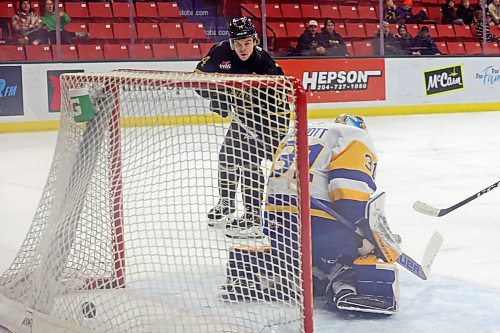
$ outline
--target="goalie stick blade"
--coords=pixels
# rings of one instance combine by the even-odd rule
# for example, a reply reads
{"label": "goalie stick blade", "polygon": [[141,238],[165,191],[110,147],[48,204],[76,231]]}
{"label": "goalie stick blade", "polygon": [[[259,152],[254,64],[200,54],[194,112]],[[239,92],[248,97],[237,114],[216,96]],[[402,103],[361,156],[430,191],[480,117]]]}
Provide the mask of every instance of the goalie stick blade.
{"label": "goalie stick blade", "polygon": [[420,213],[431,216],[438,217],[444,215],[441,209],[438,209],[428,205],[425,203],[421,201],[416,201],[413,206],[414,210]]}
{"label": "goalie stick blade", "polygon": [[423,258],[421,264],[420,264],[403,252],[398,258],[397,262],[411,272],[416,275],[423,280],[427,280],[428,276],[429,276],[431,267],[436,256],[443,242],[443,238],[441,234],[436,231],[431,238],[425,250]]}

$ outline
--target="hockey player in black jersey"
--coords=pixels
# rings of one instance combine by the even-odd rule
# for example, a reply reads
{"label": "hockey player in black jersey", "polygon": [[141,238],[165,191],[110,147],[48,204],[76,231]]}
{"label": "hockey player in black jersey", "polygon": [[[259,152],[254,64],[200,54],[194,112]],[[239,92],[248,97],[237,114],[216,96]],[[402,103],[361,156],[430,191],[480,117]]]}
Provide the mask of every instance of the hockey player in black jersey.
{"label": "hockey player in black jersey", "polygon": [[[271,160],[282,137],[286,134],[288,122],[286,116],[278,115],[278,108],[283,111],[284,99],[272,87],[253,89],[248,92],[235,91],[231,96],[214,92],[202,93],[202,97],[210,99],[210,109],[225,118],[229,115],[234,116],[219,153],[219,189],[220,199],[216,206],[208,212],[209,225],[213,226],[222,221],[229,221],[236,210],[236,192],[240,183],[245,211],[241,216],[226,224],[226,236],[237,238],[262,238],[261,228],[264,176],[260,166],[263,159]],[[196,71],[214,73],[235,74],[284,75],[282,69],[271,57],[268,53],[258,46],[259,42],[254,24],[248,17],[233,18],[229,26],[230,39],[214,45],[209,52],[197,65]]]}

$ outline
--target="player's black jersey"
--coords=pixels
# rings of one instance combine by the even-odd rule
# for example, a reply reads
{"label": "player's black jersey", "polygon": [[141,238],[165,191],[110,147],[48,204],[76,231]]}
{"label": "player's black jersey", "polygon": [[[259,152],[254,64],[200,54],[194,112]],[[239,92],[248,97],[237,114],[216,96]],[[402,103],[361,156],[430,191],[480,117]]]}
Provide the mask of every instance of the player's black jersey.
{"label": "player's black jersey", "polygon": [[268,53],[258,46],[255,47],[253,53],[247,61],[241,61],[235,51],[231,49],[229,41],[223,41],[213,46],[209,52],[200,62],[197,66],[197,70],[204,72],[213,72],[231,74],[251,74],[274,75],[284,75],[284,74],[281,68],[271,57]]}

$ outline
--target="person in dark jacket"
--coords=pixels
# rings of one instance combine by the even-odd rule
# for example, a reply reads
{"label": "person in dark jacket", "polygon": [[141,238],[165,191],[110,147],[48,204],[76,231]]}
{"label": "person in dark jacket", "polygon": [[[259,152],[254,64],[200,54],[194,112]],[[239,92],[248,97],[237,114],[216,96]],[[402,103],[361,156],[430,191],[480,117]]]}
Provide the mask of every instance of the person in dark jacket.
{"label": "person in dark jacket", "polygon": [[299,38],[297,45],[294,52],[295,55],[310,56],[326,55],[326,49],[320,45],[318,39],[319,35],[317,32],[318,24],[316,20],[310,20],[307,28],[304,32]]}
{"label": "person in dark jacket", "polygon": [[442,13],[441,24],[459,24],[463,25],[464,24],[463,20],[458,18],[454,6],[455,3],[454,0],[446,0],[446,3],[442,5],[441,10]]}
{"label": "person in dark jacket", "polygon": [[418,34],[414,39],[413,54],[418,55],[439,55],[441,54],[438,49],[435,43],[431,37],[429,32],[429,28],[427,26],[423,26]]}
{"label": "person in dark jacket", "polygon": [[332,18],[326,19],[324,27],[318,37],[317,36],[318,44],[326,50],[325,55],[330,56],[348,56],[348,51],[343,39],[335,30],[335,24]]}
{"label": "person in dark jacket", "polygon": [[408,55],[412,54],[412,50],[411,49],[413,46],[414,42],[414,38],[408,33],[406,25],[402,24],[401,24],[399,25],[398,26],[398,32],[397,39],[398,37],[400,43],[401,55]]}
{"label": "person in dark jacket", "polygon": [[385,6],[383,11],[383,15],[384,21],[386,21],[390,23],[396,23],[397,18],[396,7],[393,0],[385,0]]}
{"label": "person in dark jacket", "polygon": [[[383,24],[384,28],[384,55],[400,55],[401,51],[399,41],[390,30],[390,24],[384,20]],[[375,34],[374,43],[374,55],[381,55],[380,50],[380,33],[378,30]]]}
{"label": "person in dark jacket", "polygon": [[470,5],[470,0],[462,0],[461,4],[458,7],[456,14],[457,14],[457,18],[462,19],[463,23],[467,25],[469,25],[473,23],[474,19],[474,10]]}

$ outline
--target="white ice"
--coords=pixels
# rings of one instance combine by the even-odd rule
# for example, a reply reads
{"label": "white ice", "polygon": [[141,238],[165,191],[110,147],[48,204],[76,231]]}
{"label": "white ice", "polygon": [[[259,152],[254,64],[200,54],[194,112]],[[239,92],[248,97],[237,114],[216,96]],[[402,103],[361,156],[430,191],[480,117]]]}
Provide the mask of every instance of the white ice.
{"label": "white ice", "polygon": [[[500,190],[495,190],[443,217],[435,218],[420,214],[412,210],[413,201],[420,200],[440,208],[447,207],[498,181],[500,176],[500,112],[380,117],[366,117],[368,127],[379,152],[378,181],[379,189],[387,192],[386,212],[392,230],[402,235],[404,251],[416,259],[422,257],[424,246],[436,229],[444,235],[444,244],[434,263],[430,279],[424,282],[401,268],[400,273],[400,312],[390,317],[376,318],[335,313],[328,310],[323,299],[315,299],[315,332],[435,332],[439,333],[500,332],[500,258],[496,249],[500,233]],[[40,197],[51,162],[57,133],[6,134],[0,135],[0,236],[0,272],[9,266],[22,242],[29,227]]]}

